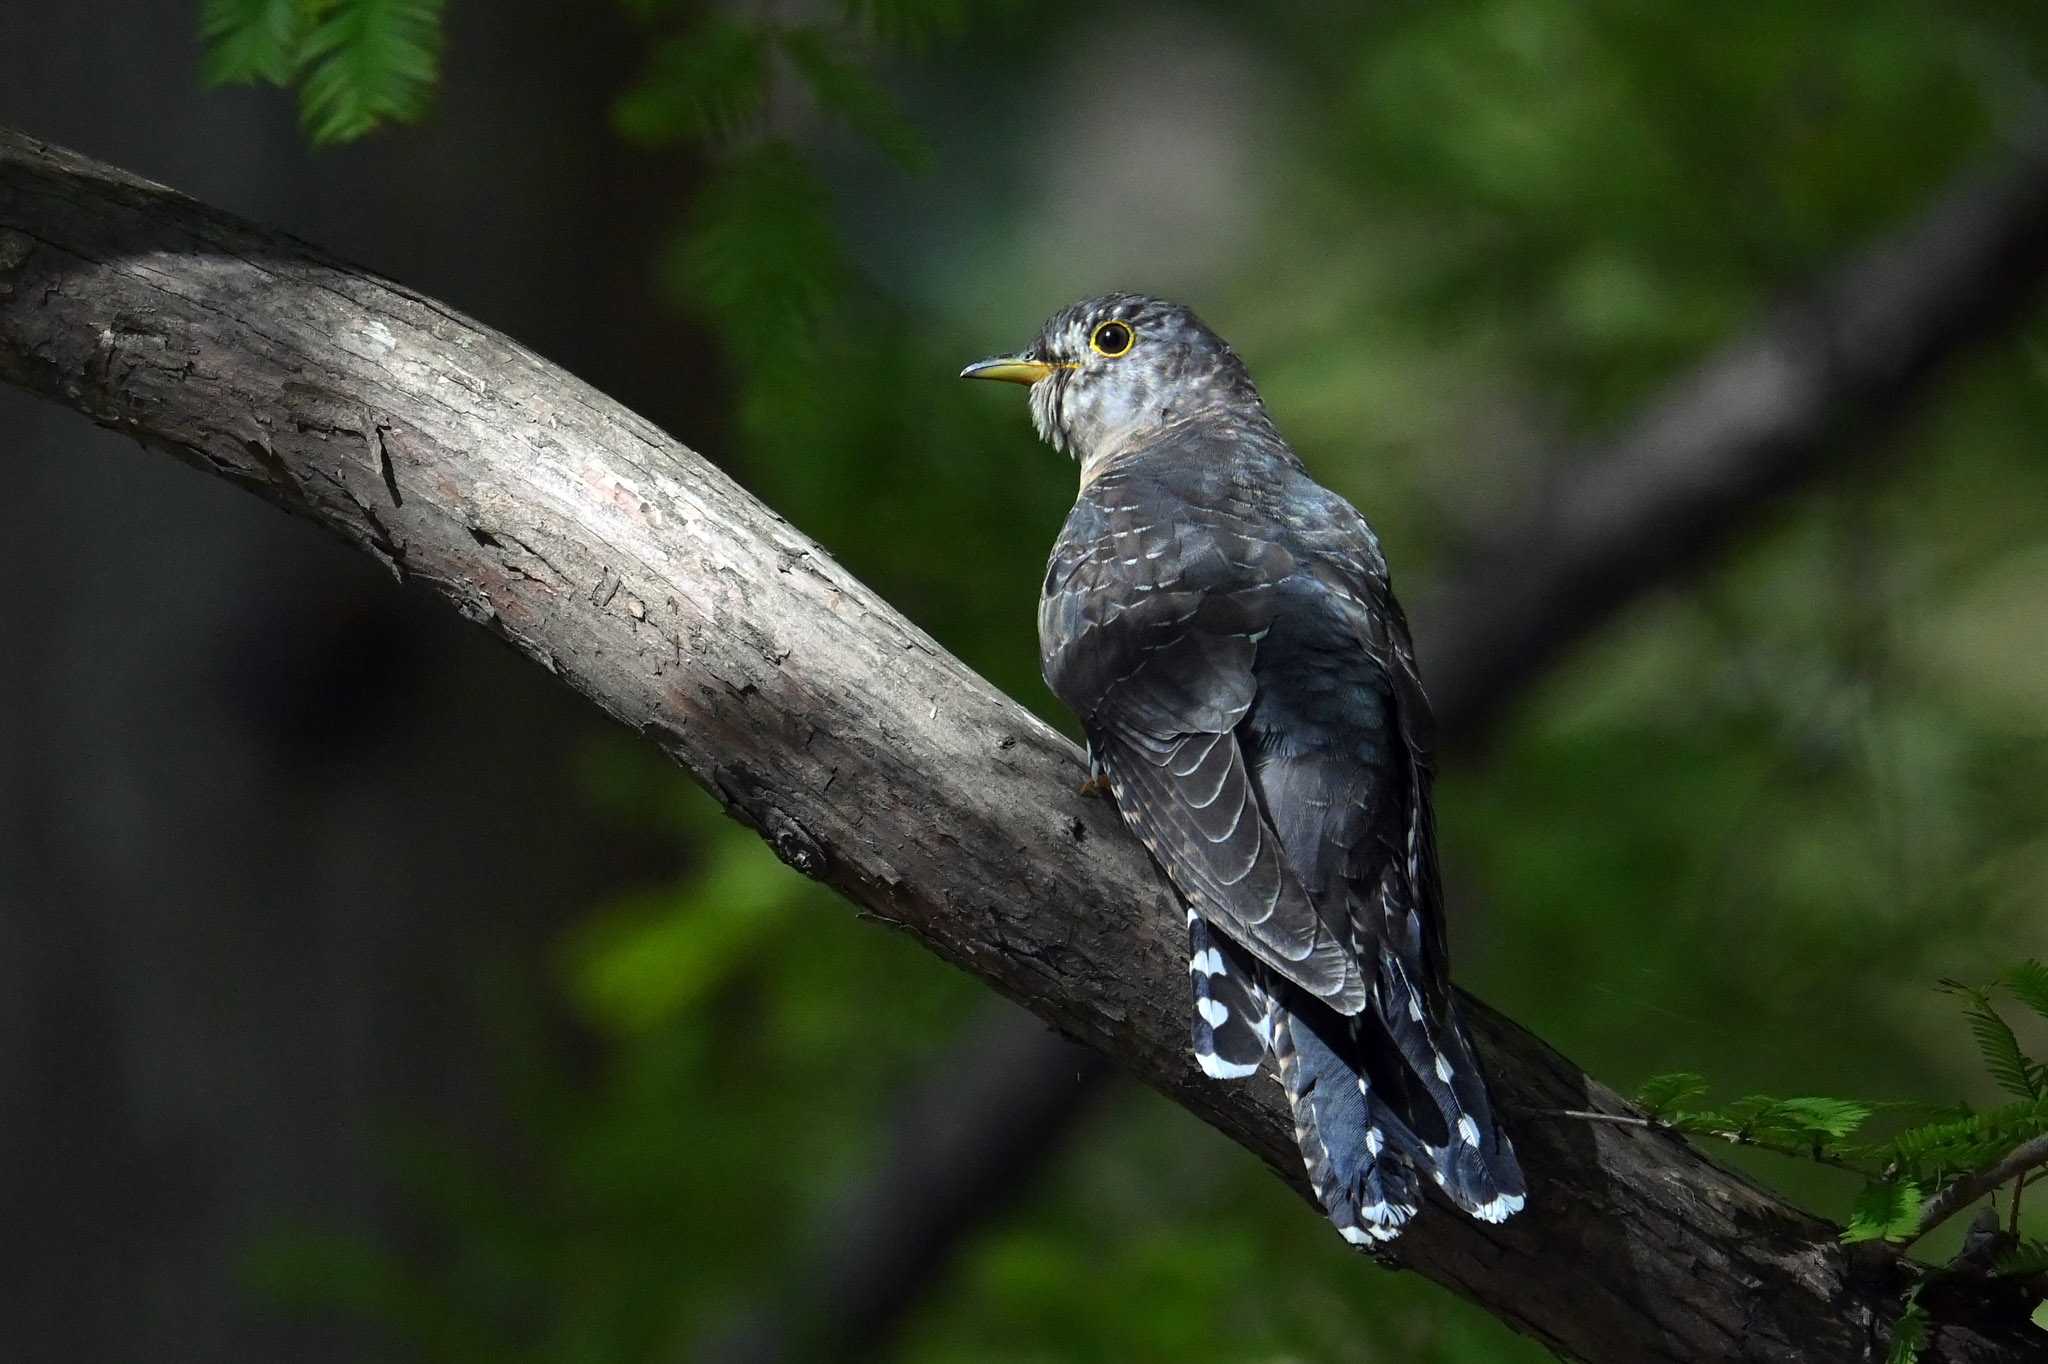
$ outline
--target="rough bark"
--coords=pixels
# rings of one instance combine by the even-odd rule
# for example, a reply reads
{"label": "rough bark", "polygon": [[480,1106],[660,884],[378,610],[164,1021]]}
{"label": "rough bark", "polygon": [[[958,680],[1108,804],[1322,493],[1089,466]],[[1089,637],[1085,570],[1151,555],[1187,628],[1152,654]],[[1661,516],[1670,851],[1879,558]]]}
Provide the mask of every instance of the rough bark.
{"label": "rough bark", "polygon": [[[662,432],[509,340],[421,296],[109,167],[0,130],[0,376],[324,525],[487,627],[684,765],[784,858],[1165,1092],[1303,1187],[1289,1124],[1275,1085],[1209,1083],[1188,1062],[1180,920],[1142,853],[1106,805],[1073,794],[1083,770],[1074,747],[968,671],[767,508]],[[1591,1360],[1863,1360],[1883,1337],[1907,1277],[1898,1265],[1853,1266],[1833,1230],[1660,1133],[1631,1126],[1536,1117],[1541,1110],[1625,1111],[1618,1098],[1523,1029],[1473,1001],[1476,1028],[1532,1178],[1531,1210],[1499,1229],[1442,1213],[1421,1219],[1397,1247],[1400,1260],[1567,1354]],[[1988,1361],[2037,1357],[2025,1322],[1976,1311],[1943,1322],[1927,1358]]]}

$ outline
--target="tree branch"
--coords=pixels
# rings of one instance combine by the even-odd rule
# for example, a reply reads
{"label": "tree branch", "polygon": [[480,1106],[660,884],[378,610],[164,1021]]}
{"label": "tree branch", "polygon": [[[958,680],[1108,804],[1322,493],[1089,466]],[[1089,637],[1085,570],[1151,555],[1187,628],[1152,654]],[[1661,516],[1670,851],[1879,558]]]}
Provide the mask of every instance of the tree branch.
{"label": "tree branch", "polygon": [[[1188,1062],[1180,918],[1144,856],[1105,805],[1072,794],[1083,770],[1073,746],[994,691],[728,478],[649,424],[505,338],[421,296],[107,166],[0,130],[0,376],[322,524],[486,626],[683,764],[797,870],[820,879],[1180,1102],[1303,1187],[1287,1113],[1275,1085],[1210,1083]],[[1440,1213],[1422,1218],[1399,1244],[1399,1259],[1565,1353],[1590,1360],[1858,1360],[1896,1312],[1898,1281],[1858,1277],[1830,1228],[1661,1134],[1623,1125],[1514,1118],[1535,1109],[1626,1112],[1619,1099],[1534,1037],[1474,1000],[1473,1020],[1533,1183],[1530,1211],[1499,1228]],[[2023,1321],[1945,1321],[1927,1359],[2020,1360],[2035,1352]]]}
{"label": "tree branch", "polygon": [[1997,1163],[1985,1170],[1957,1177],[1926,1202],[1922,1208],[1915,1232],[1900,1245],[1910,1245],[1940,1225],[1976,1199],[1992,1191],[2004,1182],[2048,1165],[2048,1136],[2041,1136],[2020,1144]]}

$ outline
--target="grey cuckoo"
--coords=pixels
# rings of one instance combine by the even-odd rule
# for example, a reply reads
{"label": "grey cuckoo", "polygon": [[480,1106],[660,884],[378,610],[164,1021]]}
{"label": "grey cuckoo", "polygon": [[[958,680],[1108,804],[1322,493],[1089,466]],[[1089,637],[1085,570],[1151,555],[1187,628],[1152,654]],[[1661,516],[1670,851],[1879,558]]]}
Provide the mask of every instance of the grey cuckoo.
{"label": "grey cuckoo", "polygon": [[1187,309],[1153,297],[1117,294],[1082,301],[1052,316],[1028,350],[970,365],[962,376],[1025,383],[1038,434],[1080,464],[1080,493],[1050,558],[1039,615],[1043,668],[1049,686],[1081,719],[1089,744],[1092,787],[1105,787],[1187,906],[1195,1057],[1207,1075],[1226,1080],[1252,1076],[1270,1055],[1288,1099],[1312,1187],[1337,1229],[1355,1245],[1392,1239],[1418,1210],[1424,1173],[1468,1214],[1498,1223],[1524,1206],[1525,1180],[1493,1110],[1450,984],[1431,805],[1432,719],[1376,534],[1346,500],[1316,483],[1274,426],[1241,359]]}

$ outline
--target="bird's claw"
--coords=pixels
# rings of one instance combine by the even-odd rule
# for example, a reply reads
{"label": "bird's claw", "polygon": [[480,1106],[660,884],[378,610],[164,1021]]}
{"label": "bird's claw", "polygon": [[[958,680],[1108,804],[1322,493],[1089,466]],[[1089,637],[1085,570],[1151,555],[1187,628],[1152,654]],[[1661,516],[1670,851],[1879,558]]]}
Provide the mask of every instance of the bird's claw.
{"label": "bird's claw", "polygon": [[1094,774],[1078,786],[1077,791],[1080,796],[1092,798],[1101,797],[1110,794],[1110,784],[1107,777],[1101,774]]}

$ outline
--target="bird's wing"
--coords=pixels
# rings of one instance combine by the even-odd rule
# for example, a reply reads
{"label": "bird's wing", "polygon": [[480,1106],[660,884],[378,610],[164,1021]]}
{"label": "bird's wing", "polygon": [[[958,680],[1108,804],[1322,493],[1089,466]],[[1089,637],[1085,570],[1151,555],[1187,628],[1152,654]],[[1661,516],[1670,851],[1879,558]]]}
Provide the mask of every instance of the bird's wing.
{"label": "bird's wing", "polygon": [[1270,597],[1274,584],[1295,570],[1290,552],[1229,516],[1228,504],[1190,506],[1136,481],[1103,479],[1091,490],[1092,508],[1079,508],[1054,556],[1040,619],[1047,681],[1084,720],[1096,758],[1107,773],[1120,811],[1191,907],[1300,987],[1347,1015],[1365,1007],[1368,991],[1358,962],[1295,875],[1259,799],[1236,730],[1254,701],[1256,650],[1271,622]]}
{"label": "bird's wing", "polygon": [[1384,575],[1363,571],[1347,557],[1320,557],[1311,572],[1341,577],[1349,617],[1363,650],[1384,676],[1393,736],[1400,752],[1399,817],[1388,822],[1399,843],[1376,852],[1354,843],[1346,876],[1356,890],[1370,892],[1383,877],[1394,884],[1392,900],[1410,921],[1382,928],[1383,950],[1408,954],[1402,968],[1424,994],[1433,1018],[1446,1003],[1450,989],[1432,796],[1436,754],[1435,719],[1422,685],[1406,618]]}
{"label": "bird's wing", "polygon": [[1307,873],[1320,901],[1344,903],[1351,941],[1373,990],[1377,1029],[1360,1031],[1358,1044],[1383,1059],[1366,1064],[1376,1116],[1394,1143],[1438,1174],[1448,1195],[1476,1216],[1497,1222],[1520,1207],[1525,1188],[1512,1148],[1497,1126],[1482,1073],[1451,992],[1431,796],[1435,751],[1433,718],[1419,678],[1407,624],[1383,574],[1348,551],[1364,533],[1360,522],[1355,535],[1335,524],[1328,539],[1310,533],[1302,568],[1368,669],[1369,685],[1353,675],[1345,689],[1354,701],[1369,689],[1380,697],[1384,717],[1357,732],[1386,738],[1377,781],[1359,786],[1356,769],[1312,757],[1291,769],[1286,759],[1266,762],[1256,775],[1297,865],[1305,824],[1333,855],[1329,882]]}

